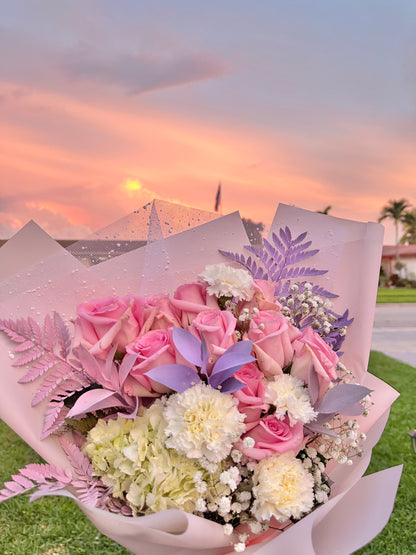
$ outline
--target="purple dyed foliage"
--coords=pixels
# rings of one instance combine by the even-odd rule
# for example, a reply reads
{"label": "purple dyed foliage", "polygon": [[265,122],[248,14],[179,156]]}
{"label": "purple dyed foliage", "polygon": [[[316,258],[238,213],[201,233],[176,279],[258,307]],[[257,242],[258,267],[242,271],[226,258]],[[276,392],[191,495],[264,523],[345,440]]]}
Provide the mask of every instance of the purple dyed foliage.
{"label": "purple dyed foliage", "polygon": [[[178,364],[170,364],[157,367],[145,372],[145,375],[177,392],[182,392],[201,381],[200,373],[210,386],[224,393],[231,393],[243,388],[245,384],[232,377],[243,365],[256,360],[251,355],[252,341],[245,341],[237,342],[226,350],[217,360],[209,375],[207,369],[209,354],[204,336],[200,341],[188,331],[181,328],[173,327],[172,332],[173,341],[180,354],[195,367]],[[194,367],[199,368],[199,372]]]}

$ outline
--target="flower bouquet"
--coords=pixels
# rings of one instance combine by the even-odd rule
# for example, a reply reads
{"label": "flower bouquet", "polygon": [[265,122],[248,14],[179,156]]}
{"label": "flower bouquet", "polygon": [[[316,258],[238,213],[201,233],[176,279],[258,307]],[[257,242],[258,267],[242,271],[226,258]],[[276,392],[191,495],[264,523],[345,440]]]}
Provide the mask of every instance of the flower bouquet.
{"label": "flower bouquet", "polygon": [[[265,553],[289,550],[300,553],[350,553],[372,539],[383,527],[390,514],[400,474],[400,467],[362,478],[397,392],[367,372],[382,236],[379,225],[345,221],[280,205],[264,245],[249,245],[238,213],[212,220],[211,215],[181,211],[182,220],[173,222],[179,210],[158,200],[137,215],[142,226],[145,214],[150,213],[143,246],[86,267],[74,255],[61,249],[32,224],[7,243],[3,261],[7,259],[0,309],[2,380],[0,416],[47,461],[43,464],[28,464],[0,490],[0,502],[27,492],[32,500],[50,494],[70,495],[102,532],[135,553],[219,554],[232,552]],[[33,241],[32,259],[30,264],[18,255],[27,249],[28,241]],[[351,536],[350,529],[360,522],[360,532]],[[86,243],[80,247],[84,260]]]}

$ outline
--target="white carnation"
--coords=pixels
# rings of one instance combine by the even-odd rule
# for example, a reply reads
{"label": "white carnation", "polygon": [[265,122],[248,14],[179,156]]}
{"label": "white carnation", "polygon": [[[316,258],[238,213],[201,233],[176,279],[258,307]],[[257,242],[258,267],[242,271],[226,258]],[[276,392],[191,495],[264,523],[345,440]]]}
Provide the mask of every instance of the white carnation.
{"label": "white carnation", "polygon": [[167,447],[173,449],[189,458],[195,458],[209,461],[213,463],[219,463],[229,455],[234,443],[238,440],[245,429],[243,421],[245,416],[238,411],[237,406],[238,401],[232,396],[221,392],[201,382],[181,393],[177,393],[169,397],[163,410],[163,414],[166,425],[165,433],[167,438],[165,443]]}
{"label": "white carnation", "polygon": [[255,499],[252,510],[254,517],[260,521],[269,521],[273,516],[280,522],[284,522],[292,517],[298,519],[312,509],[314,501],[314,479],[303,466],[300,460],[289,453],[273,455],[258,462],[253,475],[253,481],[254,485],[253,492]]}
{"label": "white carnation", "polygon": [[254,282],[252,277],[246,270],[234,268],[225,264],[216,264],[206,266],[204,271],[198,276],[201,282],[207,284],[207,291],[210,295],[230,297],[234,297],[238,300],[243,300],[250,301],[254,294]]}
{"label": "white carnation", "polygon": [[283,419],[287,414],[292,425],[298,422],[305,424],[315,419],[317,414],[312,408],[308,392],[301,380],[288,374],[283,374],[275,377],[275,380],[268,382],[266,389],[264,400],[267,403],[273,404],[276,408],[276,418]]}

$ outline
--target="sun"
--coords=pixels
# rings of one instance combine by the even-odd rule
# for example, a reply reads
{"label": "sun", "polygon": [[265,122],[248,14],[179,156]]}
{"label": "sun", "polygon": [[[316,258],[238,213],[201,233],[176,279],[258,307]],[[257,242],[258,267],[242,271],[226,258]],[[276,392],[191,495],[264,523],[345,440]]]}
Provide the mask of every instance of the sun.
{"label": "sun", "polygon": [[125,181],[124,186],[125,190],[130,192],[137,191],[141,190],[143,186],[142,186],[141,182],[137,179],[127,178]]}

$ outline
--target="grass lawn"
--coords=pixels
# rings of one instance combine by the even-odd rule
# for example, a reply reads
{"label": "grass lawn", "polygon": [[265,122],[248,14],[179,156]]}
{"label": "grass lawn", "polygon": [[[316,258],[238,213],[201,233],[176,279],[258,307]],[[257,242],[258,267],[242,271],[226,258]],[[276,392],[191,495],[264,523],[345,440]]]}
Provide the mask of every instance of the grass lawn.
{"label": "grass lawn", "polygon": [[416,399],[416,370],[412,367],[388,357],[381,353],[371,352],[369,370],[400,392],[400,397],[396,400],[391,409],[390,417],[379,443],[374,448],[371,462],[367,473],[372,473],[399,464],[404,464],[403,474],[399,486],[394,510],[389,522],[381,534],[368,545],[355,553],[359,555],[378,555],[384,553],[391,555],[414,555],[416,551],[416,529],[415,518],[416,496],[416,455],[412,449],[408,432],[416,427],[415,403]]}
{"label": "grass lawn", "polygon": [[384,288],[378,288],[377,303],[416,303],[416,289],[400,288]]}
{"label": "grass lawn", "polygon": [[[416,395],[416,370],[410,366],[389,358],[382,354],[373,352],[370,361],[370,371],[397,389],[402,394],[392,407],[390,418],[382,437],[374,450],[369,472],[375,472],[391,466],[404,463],[404,470],[392,518],[381,534],[367,546],[357,552],[357,555],[374,555],[384,553],[391,555],[403,555],[416,553],[416,528],[414,519],[416,502],[416,454],[412,452],[408,431],[416,427],[416,416],[414,410]],[[102,555],[127,555],[129,552],[100,534],[71,500],[65,498],[51,497],[41,499],[31,504],[23,496],[12,499],[0,504],[0,552],[4,555]],[[31,462],[40,462],[39,457],[17,436],[4,423],[0,422],[0,484],[7,480],[17,469]]]}

